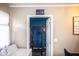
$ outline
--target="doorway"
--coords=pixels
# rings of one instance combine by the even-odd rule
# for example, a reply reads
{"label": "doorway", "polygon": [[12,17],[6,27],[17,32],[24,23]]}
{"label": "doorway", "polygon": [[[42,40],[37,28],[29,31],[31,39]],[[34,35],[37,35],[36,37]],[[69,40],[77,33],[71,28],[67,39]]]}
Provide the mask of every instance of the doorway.
{"label": "doorway", "polygon": [[[26,35],[27,41],[27,46],[28,50],[30,47],[32,50],[32,55],[35,56],[49,56],[53,55],[53,25],[52,16],[47,16],[49,15],[45,16],[47,15],[30,15],[27,17],[27,21],[26,25],[28,25],[27,28],[28,31],[26,31],[27,33],[26,32],[27,37]],[[51,31],[52,31],[52,32],[51,33]],[[52,36],[51,37],[51,35],[52,35]]]}
{"label": "doorway", "polygon": [[31,17],[30,20],[30,48],[32,48],[32,55],[35,56],[46,56],[46,22],[48,19],[48,17],[41,17],[43,18],[37,17]]}

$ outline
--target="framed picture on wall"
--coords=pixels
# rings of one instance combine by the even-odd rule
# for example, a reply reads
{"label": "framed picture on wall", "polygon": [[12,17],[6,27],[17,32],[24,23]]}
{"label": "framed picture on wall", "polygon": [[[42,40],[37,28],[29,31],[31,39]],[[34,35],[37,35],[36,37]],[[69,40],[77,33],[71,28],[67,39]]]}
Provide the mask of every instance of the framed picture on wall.
{"label": "framed picture on wall", "polygon": [[36,15],[44,15],[44,9],[36,9]]}
{"label": "framed picture on wall", "polygon": [[74,16],[73,19],[73,34],[75,35],[79,35],[79,16]]}

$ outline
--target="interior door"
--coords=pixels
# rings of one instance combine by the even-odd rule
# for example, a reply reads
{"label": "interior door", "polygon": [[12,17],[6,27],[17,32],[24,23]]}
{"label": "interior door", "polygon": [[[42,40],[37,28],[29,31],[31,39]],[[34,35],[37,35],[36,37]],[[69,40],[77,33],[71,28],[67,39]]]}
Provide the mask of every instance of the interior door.
{"label": "interior door", "polygon": [[[49,17],[46,21],[46,55],[49,56],[53,55],[53,20],[52,16],[43,16],[45,17]],[[28,27],[26,29],[27,31],[26,32],[27,44],[27,50],[29,48],[30,44],[30,21],[29,23],[30,16],[28,16],[27,19],[26,25],[29,25],[25,27]],[[36,16],[31,16],[34,17]],[[52,33],[51,31],[52,29]],[[51,18],[52,18],[52,19],[51,20]],[[52,36],[51,37],[51,35],[52,35]]]}
{"label": "interior door", "polygon": [[48,18],[48,20],[46,22],[46,55],[49,56],[51,55],[51,35],[50,32],[51,34],[50,29],[51,31],[50,27],[51,29],[50,24],[51,26],[50,22],[50,18]]}

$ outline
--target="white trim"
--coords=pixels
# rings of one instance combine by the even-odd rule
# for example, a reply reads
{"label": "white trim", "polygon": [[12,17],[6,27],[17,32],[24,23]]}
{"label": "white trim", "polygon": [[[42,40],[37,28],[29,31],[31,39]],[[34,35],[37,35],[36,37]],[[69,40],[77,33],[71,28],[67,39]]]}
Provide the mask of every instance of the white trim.
{"label": "white trim", "polygon": [[54,17],[51,15],[27,15],[27,17]]}
{"label": "white trim", "polygon": [[[30,49],[30,27],[29,29],[30,25],[29,22],[30,24],[29,20],[29,16],[27,16],[26,23],[26,34],[25,32],[26,36],[26,38],[27,46],[26,44],[27,49]],[[28,39],[29,39],[29,40],[28,41]]]}
{"label": "white trim", "polygon": [[[53,56],[53,16],[51,15],[28,15],[27,18],[27,22],[26,20],[27,24],[25,25],[29,25],[25,27],[27,27],[27,30],[30,23],[28,24],[30,16],[31,17],[50,17],[51,23],[51,30],[50,28],[51,32],[50,30],[51,37],[50,35],[51,44],[50,51],[51,49],[50,55]],[[27,32],[26,30],[27,37],[26,35],[27,39],[30,39],[30,35],[29,37],[30,33],[29,34],[30,30],[30,28]],[[30,43],[29,45],[28,42],[30,42],[30,40],[27,40],[27,47],[29,48]]]}
{"label": "white trim", "polygon": [[8,6],[11,7],[49,7],[58,6],[56,7],[63,6],[79,6],[79,4],[32,4],[34,5],[30,4],[31,5],[27,4],[15,4]]}
{"label": "white trim", "polygon": [[53,19],[54,21],[53,16],[51,16],[51,21],[50,19],[51,25],[51,56],[53,56],[53,35],[54,37],[53,31],[54,33],[53,28],[53,23],[54,25],[53,21]]}

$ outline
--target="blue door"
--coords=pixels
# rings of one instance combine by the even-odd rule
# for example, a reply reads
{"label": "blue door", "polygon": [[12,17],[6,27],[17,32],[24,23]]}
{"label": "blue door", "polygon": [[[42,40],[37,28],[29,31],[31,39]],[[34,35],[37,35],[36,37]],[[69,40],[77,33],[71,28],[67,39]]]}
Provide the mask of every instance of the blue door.
{"label": "blue door", "polygon": [[32,47],[38,48],[42,48],[46,46],[46,30],[45,32],[46,28],[46,20],[49,18],[30,18],[30,22],[31,32],[31,43]]}
{"label": "blue door", "polygon": [[34,30],[34,35],[33,33],[34,36],[33,37],[34,47],[39,48],[43,47],[42,46],[42,39],[43,41],[42,36],[42,32],[39,30]]}

